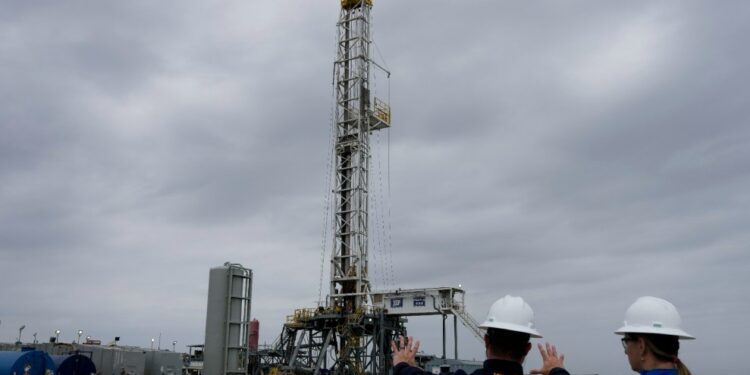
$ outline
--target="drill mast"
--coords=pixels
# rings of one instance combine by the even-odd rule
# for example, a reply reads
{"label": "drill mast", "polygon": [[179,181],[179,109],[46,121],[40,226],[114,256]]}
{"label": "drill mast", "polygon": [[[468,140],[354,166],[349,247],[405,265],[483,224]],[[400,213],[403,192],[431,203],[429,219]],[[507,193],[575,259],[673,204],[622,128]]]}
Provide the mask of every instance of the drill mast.
{"label": "drill mast", "polygon": [[443,358],[445,358],[445,322],[447,315],[454,315],[454,336],[458,317],[479,336],[478,324],[463,311],[463,291],[459,288],[437,288],[372,292],[368,270],[368,200],[370,149],[371,132],[390,127],[390,109],[387,103],[371,96],[370,87],[371,67],[385,70],[370,59],[370,35],[372,0],[341,0],[341,10],[337,28],[337,55],[334,63],[335,117],[334,151],[335,187],[333,191],[334,213],[330,290],[326,305],[311,309],[298,309],[288,316],[280,337],[267,349],[250,353],[249,373],[253,375],[278,374],[387,375],[392,367],[390,341],[406,332],[404,325],[407,316],[443,315]]}
{"label": "drill mast", "polygon": [[370,153],[370,132],[389,126],[387,107],[378,106],[378,112],[371,107],[369,82],[370,76],[370,21],[371,1],[361,0],[343,0],[338,25],[337,57],[334,68],[334,77],[336,105],[335,112],[335,183],[334,198],[335,206],[334,237],[331,264],[330,296],[328,307],[336,308],[346,313],[353,313],[369,304],[370,285],[368,271],[368,168]]}
{"label": "drill mast", "polygon": [[386,375],[391,367],[390,342],[397,335],[405,333],[402,318],[387,314],[383,306],[372,306],[368,267],[368,193],[371,132],[390,127],[390,109],[387,103],[371,97],[370,86],[371,67],[375,65],[370,58],[370,29],[372,0],[341,0],[341,10],[337,28],[337,55],[334,64],[335,106],[335,162],[335,187],[333,192],[334,212],[330,290],[326,305],[313,309],[298,309],[288,317],[281,334],[270,350],[251,354],[251,374],[260,375],[266,368],[287,373],[318,375],[324,370],[336,375]]}

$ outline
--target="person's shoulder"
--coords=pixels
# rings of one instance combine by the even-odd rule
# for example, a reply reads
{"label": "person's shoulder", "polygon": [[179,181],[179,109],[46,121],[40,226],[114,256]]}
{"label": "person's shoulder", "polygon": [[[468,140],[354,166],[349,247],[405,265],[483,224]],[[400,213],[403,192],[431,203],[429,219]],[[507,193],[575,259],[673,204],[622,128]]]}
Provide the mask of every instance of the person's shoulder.
{"label": "person's shoulder", "polygon": [[[485,375],[486,373],[485,369],[483,368],[478,368],[471,373],[471,375]],[[464,370],[460,369],[454,374],[457,375],[467,375],[467,374]],[[458,373],[458,371],[461,371],[461,374]]]}
{"label": "person's shoulder", "polygon": [[568,371],[564,368],[557,367],[550,370],[550,371],[549,375],[570,375]]}
{"label": "person's shoulder", "polygon": [[422,375],[427,373],[419,367],[412,366],[405,362],[402,362],[397,364],[397,365],[393,367],[393,375]]}

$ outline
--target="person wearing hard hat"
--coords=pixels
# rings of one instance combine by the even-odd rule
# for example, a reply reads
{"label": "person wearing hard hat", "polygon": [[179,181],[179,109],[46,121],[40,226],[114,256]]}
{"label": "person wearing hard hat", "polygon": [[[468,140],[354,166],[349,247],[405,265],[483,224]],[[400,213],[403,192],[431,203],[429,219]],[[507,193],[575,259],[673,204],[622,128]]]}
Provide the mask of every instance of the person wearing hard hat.
{"label": "person wearing hard hat", "polygon": [[622,336],[622,344],[632,370],[645,375],[692,375],[684,363],[678,357],[679,339],[696,339],[681,328],[682,320],[674,305],[663,299],[649,296],[645,296],[637,299],[626,311],[624,325],[614,333]]}
{"label": "person wearing hard hat", "polygon": [[[534,313],[530,306],[520,297],[507,295],[495,302],[490,308],[486,319],[479,327],[487,329],[484,339],[486,351],[486,359],[483,364],[483,368],[474,371],[471,375],[491,375],[495,374],[510,375],[520,375],[524,374],[522,365],[531,347],[530,338],[542,338],[541,334],[533,327]],[[415,356],[419,347],[419,342],[409,338],[401,337],[397,346],[395,341],[391,343],[393,353],[393,375],[423,375],[424,371],[416,366]],[[532,370],[531,374],[558,375],[569,375],[563,366],[564,356],[558,354],[554,346],[547,343],[546,346],[538,345],[545,365],[540,369]],[[465,371],[458,369],[455,375],[466,375]]]}

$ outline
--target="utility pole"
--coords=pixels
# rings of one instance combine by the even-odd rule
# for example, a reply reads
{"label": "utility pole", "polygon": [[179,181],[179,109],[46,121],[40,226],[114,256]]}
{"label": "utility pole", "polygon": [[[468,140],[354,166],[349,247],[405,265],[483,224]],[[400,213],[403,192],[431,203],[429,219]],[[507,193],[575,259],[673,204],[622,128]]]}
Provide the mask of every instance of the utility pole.
{"label": "utility pole", "polygon": [[24,325],[23,325],[19,327],[19,332],[17,342],[17,344],[21,344],[22,343],[21,338],[22,340],[22,334],[23,330],[27,327]]}

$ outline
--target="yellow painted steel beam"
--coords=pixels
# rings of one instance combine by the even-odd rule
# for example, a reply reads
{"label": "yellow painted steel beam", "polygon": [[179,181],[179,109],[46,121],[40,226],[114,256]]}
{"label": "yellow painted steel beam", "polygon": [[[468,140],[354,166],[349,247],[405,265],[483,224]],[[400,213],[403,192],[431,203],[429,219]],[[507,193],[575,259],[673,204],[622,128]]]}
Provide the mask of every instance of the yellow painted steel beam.
{"label": "yellow painted steel beam", "polygon": [[350,9],[359,5],[363,2],[367,5],[371,7],[373,6],[373,1],[371,0],[341,0],[341,5],[342,9]]}

